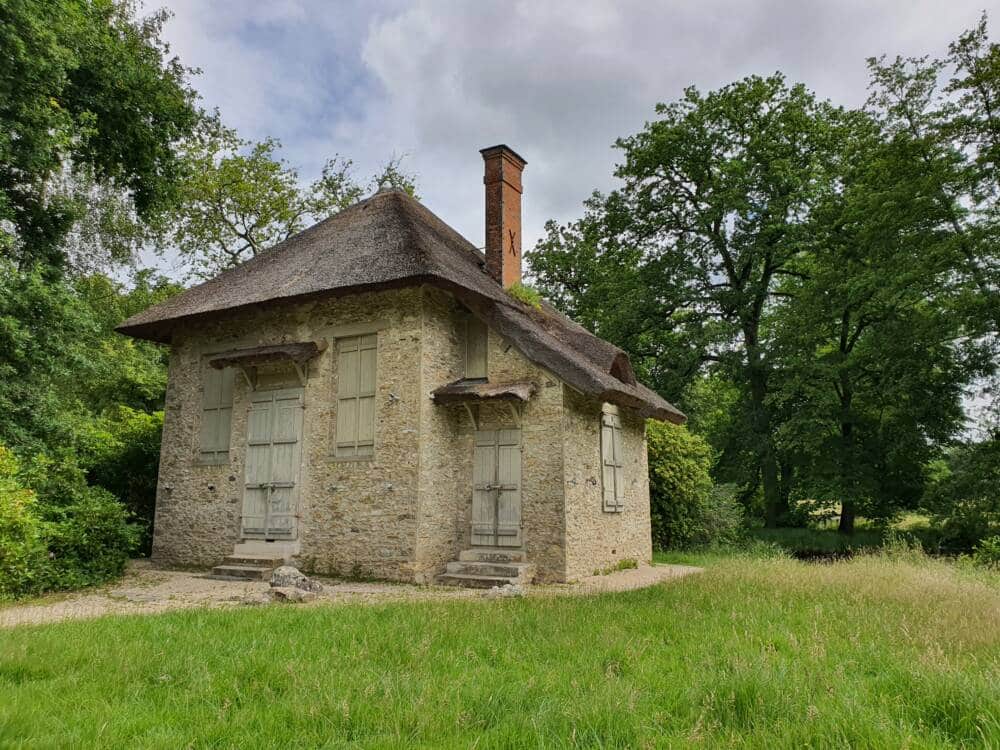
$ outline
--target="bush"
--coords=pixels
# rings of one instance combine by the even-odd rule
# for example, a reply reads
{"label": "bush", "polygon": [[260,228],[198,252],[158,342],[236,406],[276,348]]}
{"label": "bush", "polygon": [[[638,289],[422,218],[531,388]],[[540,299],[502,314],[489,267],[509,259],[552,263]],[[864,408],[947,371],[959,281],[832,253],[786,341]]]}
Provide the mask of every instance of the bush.
{"label": "bush", "polygon": [[972,557],[974,563],[979,566],[984,567],[1000,569],[1000,535],[981,540],[974,550]]}
{"label": "bush", "polygon": [[647,424],[652,531],[654,546],[661,549],[700,546],[711,544],[724,545],[737,542],[742,534],[742,510],[735,498],[734,488],[729,485],[714,486],[709,473],[712,461],[711,449],[707,442],[684,427],[650,420]]}
{"label": "bush", "polygon": [[107,490],[120,500],[141,528],[138,551],[146,556],[150,553],[163,422],[163,412],[148,413],[121,406],[102,419],[104,429],[100,440],[96,441],[88,461],[87,480]]}
{"label": "bush", "polygon": [[37,592],[46,586],[48,560],[42,536],[42,523],[37,512],[37,501],[34,493],[20,484],[18,478],[18,462],[10,450],[0,444],[0,600]]}
{"label": "bush", "polygon": [[536,309],[541,309],[542,298],[540,293],[532,287],[525,285],[520,282],[516,282],[507,289],[508,294],[513,298],[527,305]]}
{"label": "bush", "polygon": [[102,488],[86,487],[80,493],[80,498],[70,505],[52,510],[46,525],[46,539],[49,546],[52,588],[73,588],[100,583],[122,574],[132,552],[139,542],[138,528],[128,523],[128,512],[111,494]]}
{"label": "bush", "polygon": [[87,485],[83,471],[69,458],[57,460],[43,455],[36,456],[21,469],[8,449],[0,446],[0,593],[8,597],[97,584],[120,575],[138,542],[138,528],[129,523],[130,513],[106,489]]}
{"label": "bush", "polygon": [[1000,436],[985,441],[961,446],[949,456],[945,467],[939,471],[924,498],[924,504],[931,516],[935,526],[940,528],[940,545],[943,550],[954,552],[970,552],[982,541],[1000,534]]}

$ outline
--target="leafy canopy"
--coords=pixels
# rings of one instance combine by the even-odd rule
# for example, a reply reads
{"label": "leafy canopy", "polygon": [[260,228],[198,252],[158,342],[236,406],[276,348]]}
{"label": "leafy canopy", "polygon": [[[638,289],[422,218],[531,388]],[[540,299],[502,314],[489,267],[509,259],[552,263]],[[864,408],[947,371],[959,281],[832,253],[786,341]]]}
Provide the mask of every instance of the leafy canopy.
{"label": "leafy canopy", "polygon": [[141,217],[149,217],[173,203],[181,164],[177,144],[194,131],[200,116],[195,104],[196,94],[187,81],[191,71],[169,56],[169,49],[159,36],[168,14],[162,11],[140,19],[136,3],[128,0],[8,0],[0,5],[0,49],[4,50],[0,72],[0,253],[27,268],[38,262],[59,270],[66,261],[64,239],[88,207],[74,186],[78,183],[111,189],[127,207]]}

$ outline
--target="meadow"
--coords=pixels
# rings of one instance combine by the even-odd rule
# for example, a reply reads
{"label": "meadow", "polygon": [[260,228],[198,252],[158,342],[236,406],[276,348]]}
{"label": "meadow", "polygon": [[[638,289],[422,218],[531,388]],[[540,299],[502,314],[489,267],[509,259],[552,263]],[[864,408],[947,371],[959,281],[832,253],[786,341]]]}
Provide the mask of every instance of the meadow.
{"label": "meadow", "polygon": [[1000,747],[1000,577],[914,554],[865,554],[831,565],[735,554],[671,555],[670,560],[705,564],[705,573],[649,589],[601,596],[308,607],[289,605],[107,618],[16,629],[0,633],[0,745],[7,747],[586,747],[915,747]]}

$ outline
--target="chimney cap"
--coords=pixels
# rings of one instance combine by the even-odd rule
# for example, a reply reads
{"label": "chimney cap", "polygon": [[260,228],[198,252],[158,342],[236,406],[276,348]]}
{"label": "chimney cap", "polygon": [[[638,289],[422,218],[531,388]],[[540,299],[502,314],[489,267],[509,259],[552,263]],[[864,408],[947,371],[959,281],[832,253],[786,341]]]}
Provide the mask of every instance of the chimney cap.
{"label": "chimney cap", "polygon": [[515,151],[505,144],[499,144],[497,145],[481,149],[480,152],[484,159],[497,153],[503,153],[505,152],[520,161],[522,169],[527,163],[527,161]]}

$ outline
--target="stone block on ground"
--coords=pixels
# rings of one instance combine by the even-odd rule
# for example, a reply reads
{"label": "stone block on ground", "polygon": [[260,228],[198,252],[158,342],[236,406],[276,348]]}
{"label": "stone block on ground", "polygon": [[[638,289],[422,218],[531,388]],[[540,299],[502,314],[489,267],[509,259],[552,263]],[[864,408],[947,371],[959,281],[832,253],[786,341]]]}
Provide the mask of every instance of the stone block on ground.
{"label": "stone block on ground", "polygon": [[313,601],[316,597],[316,593],[314,592],[290,586],[287,587],[281,586],[272,587],[268,593],[272,601],[281,602],[297,603]]}
{"label": "stone block on ground", "polygon": [[270,582],[271,587],[294,588],[307,592],[318,593],[322,591],[323,587],[321,583],[309,578],[295,567],[285,565],[277,568],[272,572]]}

